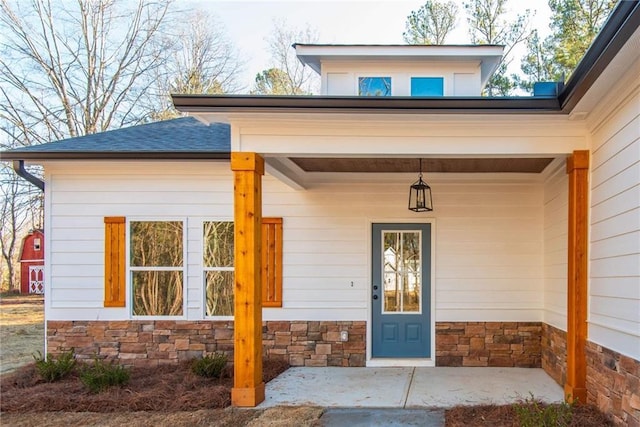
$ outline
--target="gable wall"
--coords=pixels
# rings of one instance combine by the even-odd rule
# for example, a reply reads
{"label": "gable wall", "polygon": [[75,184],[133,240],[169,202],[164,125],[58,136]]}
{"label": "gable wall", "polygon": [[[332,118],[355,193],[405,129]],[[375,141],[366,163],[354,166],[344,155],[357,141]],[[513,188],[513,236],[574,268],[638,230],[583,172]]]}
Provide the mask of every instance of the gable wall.
{"label": "gable wall", "polygon": [[[416,215],[406,210],[407,184],[324,184],[309,190],[295,191],[268,176],[264,180],[264,216],[284,216],[284,308],[264,310],[264,320],[364,320],[368,319],[369,277],[369,228],[372,221],[415,221],[425,217],[435,217],[436,250],[435,255],[436,321],[542,321],[543,293],[543,190],[540,184],[493,182],[440,183],[434,186],[435,215]],[[128,308],[102,308],[104,216],[125,216],[131,219],[171,219],[188,217],[186,319],[202,319],[201,221],[207,219],[232,220],[232,176],[227,163],[141,163],[76,163],[47,164],[47,217],[48,261],[47,320],[113,320],[130,318]]]}

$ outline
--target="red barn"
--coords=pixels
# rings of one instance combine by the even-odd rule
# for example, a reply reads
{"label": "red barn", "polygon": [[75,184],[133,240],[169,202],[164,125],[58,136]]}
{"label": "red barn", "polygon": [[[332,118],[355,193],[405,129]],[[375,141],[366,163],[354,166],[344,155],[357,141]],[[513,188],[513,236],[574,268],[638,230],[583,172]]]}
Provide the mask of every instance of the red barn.
{"label": "red barn", "polygon": [[44,235],[42,230],[32,230],[23,240],[20,258],[21,268],[21,293],[36,293],[40,294],[44,293]]}

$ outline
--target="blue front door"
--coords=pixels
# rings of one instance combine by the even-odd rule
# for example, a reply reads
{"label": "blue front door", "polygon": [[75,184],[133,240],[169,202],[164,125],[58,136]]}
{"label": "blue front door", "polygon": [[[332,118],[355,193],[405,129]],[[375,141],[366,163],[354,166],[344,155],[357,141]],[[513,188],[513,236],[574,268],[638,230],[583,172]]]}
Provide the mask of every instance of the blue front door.
{"label": "blue front door", "polygon": [[431,265],[431,224],[388,224],[378,223],[372,225],[372,358],[431,358],[431,353]]}

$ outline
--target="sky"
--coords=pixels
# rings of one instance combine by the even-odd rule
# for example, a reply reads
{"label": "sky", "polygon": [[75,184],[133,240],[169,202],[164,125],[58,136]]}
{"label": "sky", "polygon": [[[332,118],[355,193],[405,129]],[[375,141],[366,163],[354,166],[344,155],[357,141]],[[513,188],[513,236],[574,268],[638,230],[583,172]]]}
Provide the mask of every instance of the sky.
{"label": "sky", "polygon": [[[239,82],[246,93],[253,85],[256,74],[271,66],[266,40],[272,31],[274,20],[285,19],[287,27],[301,29],[308,26],[316,30],[319,35],[318,43],[337,44],[405,44],[402,37],[407,16],[424,4],[424,0],[381,0],[377,1],[365,0],[292,0],[280,1],[258,0],[178,0],[179,5],[205,10],[217,17],[229,39],[238,50],[245,61],[245,67],[239,78]],[[548,24],[550,12],[546,0],[508,0],[508,16],[514,17],[528,8],[535,14],[531,24],[544,35],[549,32]],[[454,0],[459,6],[458,28],[446,42],[450,44],[469,44],[466,16],[461,0]],[[524,52],[524,45],[514,56],[519,60]],[[513,73],[519,68],[514,65]]]}

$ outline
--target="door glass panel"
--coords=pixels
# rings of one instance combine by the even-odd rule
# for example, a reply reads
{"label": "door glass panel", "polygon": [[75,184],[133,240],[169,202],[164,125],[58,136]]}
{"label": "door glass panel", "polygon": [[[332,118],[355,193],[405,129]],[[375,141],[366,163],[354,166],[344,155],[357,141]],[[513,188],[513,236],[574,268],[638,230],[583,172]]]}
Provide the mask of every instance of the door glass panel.
{"label": "door glass panel", "polygon": [[384,302],[382,309],[384,313],[397,313],[410,312],[417,313],[421,312],[421,274],[420,270],[421,262],[421,234],[417,231],[383,231],[383,279]]}

